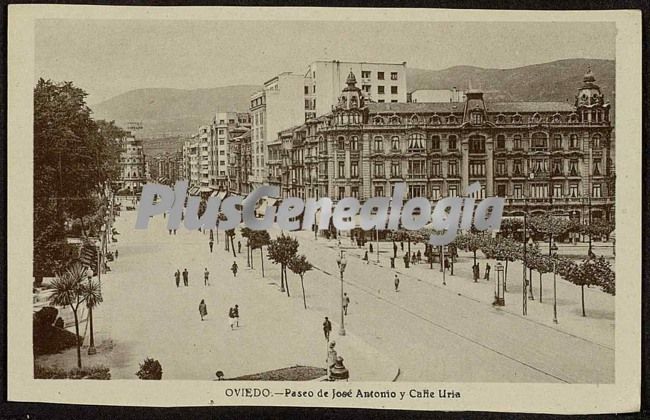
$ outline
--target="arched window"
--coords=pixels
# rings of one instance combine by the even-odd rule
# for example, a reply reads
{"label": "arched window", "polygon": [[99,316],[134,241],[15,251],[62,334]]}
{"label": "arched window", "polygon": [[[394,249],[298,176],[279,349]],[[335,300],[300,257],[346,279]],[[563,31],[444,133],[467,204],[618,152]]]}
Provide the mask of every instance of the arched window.
{"label": "arched window", "polygon": [[482,113],[480,112],[472,112],[470,118],[470,120],[471,124],[476,125],[482,124]]}
{"label": "arched window", "polygon": [[541,122],[541,118],[540,114],[536,113],[532,116],[532,120],[534,123],[538,123]]}
{"label": "arched window", "polygon": [[419,124],[420,121],[418,116],[417,115],[413,115],[410,120],[411,124],[415,124],[415,125]]}
{"label": "arched window", "polygon": [[431,148],[434,150],[439,150],[440,148],[440,136],[436,135],[435,135],[431,137]]}
{"label": "arched window", "polygon": [[451,115],[447,117],[447,123],[450,124],[456,124],[457,120],[455,116],[453,115]]}
{"label": "arched window", "polygon": [[383,125],[384,123],[384,119],[380,116],[378,116],[374,118],[374,124],[377,125]]}
{"label": "arched window", "polygon": [[569,147],[573,149],[575,149],[579,148],[579,140],[577,134],[571,134],[570,137],[570,143]]}
{"label": "arched window", "polygon": [[435,115],[430,118],[430,124],[435,125],[440,125],[441,123],[440,117],[436,115]]}
{"label": "arched window", "polygon": [[470,137],[469,146],[469,152],[472,153],[485,153],[485,137],[476,135]]}
{"label": "arched window", "polygon": [[562,141],[562,135],[558,133],[553,136],[552,148],[555,150],[560,150],[563,148]]}
{"label": "arched window", "polygon": [[419,151],[424,150],[424,138],[422,134],[418,133],[414,133],[409,136],[408,150],[411,151]]}
{"label": "arched window", "polygon": [[547,148],[547,136],[543,133],[535,133],[532,135],[531,142],[531,148],[534,150],[546,150]]}
{"label": "arched window", "polygon": [[340,136],[337,139],[337,149],[340,150],[344,150],[345,145],[345,141],[344,137]]}
{"label": "arched window", "polygon": [[391,141],[391,149],[394,151],[398,151],[400,148],[400,140],[398,136],[392,136]]}
{"label": "arched window", "polygon": [[553,123],[560,123],[562,120],[561,115],[557,113],[553,115]]}
{"label": "arched window", "polygon": [[592,138],[592,149],[599,149],[602,147],[601,142],[602,136],[599,134],[595,134]]}
{"label": "arched window", "polygon": [[358,137],[356,136],[352,136],[350,142],[351,150],[356,151],[358,150]]}
{"label": "arched window", "polygon": [[358,104],[357,98],[353,96],[350,100],[350,107],[352,108],[356,108]]}
{"label": "arched window", "polygon": [[381,136],[375,136],[374,139],[374,151],[377,152],[382,152],[383,150],[383,137]]}
{"label": "arched window", "polygon": [[399,125],[401,123],[401,119],[397,116],[392,116],[389,121],[391,125]]}
{"label": "arched window", "polygon": [[497,123],[500,124],[504,124],[506,122],[505,115],[501,114],[500,113],[497,117]]}
{"label": "arched window", "polygon": [[515,114],[512,118],[512,123],[516,124],[520,124],[522,122],[522,118],[521,115],[517,114]]}
{"label": "arched window", "polygon": [[571,113],[569,117],[569,123],[577,123],[578,121],[578,115],[575,113]]}
{"label": "arched window", "polygon": [[523,148],[522,140],[522,136],[518,134],[517,134],[513,136],[513,150],[522,150]]}

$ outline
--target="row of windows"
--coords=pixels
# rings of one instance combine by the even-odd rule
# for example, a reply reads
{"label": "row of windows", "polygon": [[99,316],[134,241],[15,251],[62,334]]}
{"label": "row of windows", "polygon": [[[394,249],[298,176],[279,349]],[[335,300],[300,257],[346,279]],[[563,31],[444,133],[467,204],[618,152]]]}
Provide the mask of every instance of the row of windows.
{"label": "row of windows", "polygon": [[[362,79],[367,79],[371,78],[373,72],[365,70],[361,72],[361,75]],[[377,79],[380,80],[385,80],[385,72],[381,71],[377,71]],[[390,80],[398,80],[398,72],[391,72],[390,75]]]}
{"label": "row of windows", "polygon": [[[435,115],[427,118],[423,116],[413,115],[410,117],[400,117],[396,115],[385,117],[378,115],[373,118],[373,124],[378,125],[390,124],[391,125],[396,125],[404,123],[417,124],[443,125],[441,124],[454,125],[459,124],[462,120],[461,116],[452,114],[443,116]],[[514,124],[524,124],[524,117],[518,114],[514,114],[508,118],[505,115],[501,114],[496,117],[496,124],[505,124],[509,121]],[[470,114],[470,122],[473,124],[482,124],[483,120],[483,112],[474,112]],[[546,118],[547,122],[558,123],[564,122],[564,117],[558,114]],[[566,122],[571,123],[579,123],[580,120],[577,114],[573,113],[566,117]],[[539,114],[535,114],[529,118],[529,122],[537,123],[541,122],[543,118]],[[377,86],[382,89],[377,92],[383,95],[384,91],[383,86]],[[601,122],[605,120],[599,116],[595,122]],[[367,85],[366,91],[370,91],[370,86]],[[397,86],[393,92],[391,88],[392,93],[397,93]],[[583,121],[588,120],[583,117]]]}

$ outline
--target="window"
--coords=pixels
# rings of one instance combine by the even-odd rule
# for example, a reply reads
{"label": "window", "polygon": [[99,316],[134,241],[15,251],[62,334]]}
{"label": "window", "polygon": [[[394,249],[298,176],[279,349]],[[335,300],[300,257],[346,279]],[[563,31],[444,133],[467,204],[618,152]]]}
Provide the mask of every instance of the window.
{"label": "window", "polygon": [[391,177],[399,177],[401,172],[400,167],[400,163],[398,162],[391,162]]}
{"label": "window", "polygon": [[599,184],[594,184],[592,187],[592,197],[596,198],[600,198],[602,197],[601,192],[601,185]]}
{"label": "window", "polygon": [[437,187],[432,187],[431,196],[432,199],[437,201],[440,197],[440,187],[439,187],[435,186]]}
{"label": "window", "polygon": [[560,134],[555,134],[553,138],[552,147],[555,151],[556,150],[562,149],[562,135]]}
{"label": "window", "polygon": [[385,103],[385,100],[384,99],[380,99],[376,102],[381,103]]}
{"label": "window", "polygon": [[485,138],[481,136],[471,136],[470,139],[469,152],[472,153],[485,153]]}
{"label": "window", "polygon": [[[218,129],[218,135],[224,135],[224,129]],[[223,120],[221,122],[223,125]]]}
{"label": "window", "polygon": [[383,138],[380,136],[375,136],[374,139],[374,148],[375,152],[382,152],[383,150]]}
{"label": "window", "polygon": [[408,162],[408,169],[409,175],[416,175],[420,176],[425,174],[425,161],[423,160],[413,160]]}
{"label": "window", "polygon": [[496,147],[498,150],[502,150],[505,149],[505,136],[503,135],[499,135],[498,134],[496,143]]}
{"label": "window", "polygon": [[393,103],[397,103],[399,101],[395,99],[393,99],[389,102]]}
{"label": "window", "polygon": [[351,164],[351,177],[354,178],[358,178],[358,162],[356,161],[352,161]]}
{"label": "window", "polygon": [[456,118],[454,115],[449,115],[451,116],[447,117],[447,123],[450,124],[456,124],[457,119]]}
{"label": "window", "polygon": [[514,135],[513,138],[513,150],[520,150],[523,148],[522,145],[522,139],[521,135]]}
{"label": "window", "polygon": [[547,143],[546,136],[542,133],[534,133],[531,140],[531,145],[533,150],[545,150],[547,147]]}
{"label": "window", "polygon": [[434,150],[439,150],[440,148],[440,136],[436,135],[433,135],[431,139],[431,148]]}
{"label": "window", "polygon": [[522,185],[520,184],[515,184],[513,187],[513,194],[514,198],[522,198]]}
{"label": "window", "polygon": [[435,177],[439,177],[441,174],[441,165],[440,161],[432,161],[431,164],[431,175]]}
{"label": "window", "polygon": [[469,166],[469,175],[472,176],[484,176],[485,174],[485,162],[483,161],[470,161]]}
{"label": "window", "polygon": [[522,119],[520,115],[517,114],[512,117],[512,123],[519,124],[522,122]]}
{"label": "window", "polygon": [[599,159],[593,159],[592,167],[593,173],[594,176],[598,176],[601,175],[601,160]]}
{"label": "window", "polygon": [[418,133],[414,133],[409,136],[408,150],[411,151],[416,151],[423,150],[424,148],[424,140],[423,135]]}
{"label": "window", "polygon": [[595,134],[592,139],[592,149],[600,149],[601,147],[601,135],[599,134]]}
{"label": "window", "polygon": [[370,78],[371,76],[371,72],[369,71],[363,71],[361,72],[362,74],[362,78]]}
{"label": "window", "polygon": [[338,137],[337,142],[337,149],[342,151],[343,150],[344,150],[345,145],[345,141],[344,137]]}
{"label": "window", "polygon": [[221,150],[219,154],[221,155],[225,155],[225,151],[223,150]]}
{"label": "window", "polygon": [[439,116],[435,115],[430,119],[430,124],[435,125],[439,125],[441,124],[441,120]]}
{"label": "window", "polygon": [[569,163],[569,175],[572,176],[579,176],[578,165],[578,160],[572,159]]}
{"label": "window", "polygon": [[384,72],[378,72],[377,75],[377,79],[380,80],[384,80]]}
{"label": "window", "polygon": [[555,159],[557,160],[553,160],[552,167],[552,175],[557,176],[562,175],[563,173],[563,160],[559,159]]}
{"label": "window", "polygon": [[391,149],[395,151],[399,150],[400,146],[399,136],[393,136],[391,139]]}
{"label": "window", "polygon": [[376,177],[383,178],[384,176],[384,166],[383,162],[375,162],[374,165],[374,173]]}
{"label": "window", "polygon": [[562,184],[554,184],[553,187],[553,197],[560,198],[558,197],[562,197],[563,191]]}
{"label": "window", "polygon": [[356,136],[352,136],[350,142],[351,150],[356,151],[358,150],[358,137]]}
{"label": "window", "polygon": [[470,120],[471,124],[477,125],[482,123],[482,114],[479,112],[472,112],[471,115]]}
{"label": "window", "polygon": [[351,197],[356,198],[360,197],[359,196],[359,187],[355,186],[352,186],[351,189]]}
{"label": "window", "polygon": [[513,175],[522,175],[523,171],[522,170],[522,163],[521,159],[517,159],[513,161]]}
{"label": "window", "polygon": [[573,149],[579,148],[579,144],[578,137],[576,134],[571,134],[570,137],[570,143],[569,147]]}
{"label": "window", "polygon": [[578,185],[576,184],[570,184],[569,189],[569,196],[573,198],[578,197],[579,197]]}
{"label": "window", "polygon": [[548,196],[548,185],[544,184],[535,184],[531,185],[531,194],[533,198],[547,198]]}
{"label": "window", "polygon": [[455,185],[450,185],[448,188],[448,196],[451,197],[456,197],[458,196],[458,192],[457,188],[459,188]]}
{"label": "window", "polygon": [[538,173],[546,173],[548,170],[547,164],[547,160],[545,159],[535,159],[531,161],[531,171],[537,174]]}
{"label": "window", "polygon": [[409,188],[409,197],[421,197],[424,195],[425,191],[425,187],[421,185],[410,185]]}
{"label": "window", "polygon": [[506,195],[506,185],[502,184],[498,184],[500,185],[497,185],[497,196],[500,197],[505,197]]}
{"label": "window", "polygon": [[496,162],[496,174],[499,175],[506,175],[506,162],[502,160],[500,160]]}
{"label": "window", "polygon": [[[304,94],[307,94],[305,95],[309,94],[309,86],[304,86]],[[257,118],[257,115],[256,116]]]}
{"label": "window", "polygon": [[362,85],[362,90],[365,92],[370,92],[371,86],[372,85]]}
{"label": "window", "polygon": [[398,87],[396,86],[391,86],[391,94],[398,94]]}
{"label": "window", "polygon": [[338,188],[338,200],[341,200],[345,198],[345,187],[341,186],[339,187]]}
{"label": "window", "polygon": [[391,80],[398,80],[398,73],[396,72],[391,72]]}
{"label": "window", "polygon": [[450,135],[448,139],[448,149],[451,150],[456,150],[457,148],[457,137],[453,135]]}
{"label": "window", "polygon": [[345,178],[345,162],[341,161],[339,161],[338,164],[338,177],[341,178]]}
{"label": "window", "polygon": [[374,195],[376,196],[374,197],[383,197],[384,195],[384,187],[382,186],[375,186],[374,191],[375,191]]}
{"label": "window", "polygon": [[458,174],[458,166],[457,161],[453,160],[452,160],[447,163],[448,168],[448,176],[457,176]]}
{"label": "window", "polygon": [[380,86],[377,87],[378,91],[378,94],[383,95],[385,92],[385,87],[380,85]]}

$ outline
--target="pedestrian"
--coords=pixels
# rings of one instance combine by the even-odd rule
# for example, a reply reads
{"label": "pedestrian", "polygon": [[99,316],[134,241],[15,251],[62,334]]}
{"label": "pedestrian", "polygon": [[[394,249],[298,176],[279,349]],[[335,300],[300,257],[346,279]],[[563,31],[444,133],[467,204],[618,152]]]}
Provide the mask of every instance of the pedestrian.
{"label": "pedestrian", "polygon": [[419,249],[417,252],[417,261],[420,262],[421,262],[421,259],[422,255]]}
{"label": "pedestrian", "polygon": [[337,358],[337,353],[335,349],[334,348],[336,344],[336,343],[333,339],[333,341],[329,343],[328,353],[326,362],[328,367],[328,373],[331,377],[331,373],[332,369],[335,365]]}
{"label": "pedestrian", "polygon": [[199,312],[201,317],[201,321],[203,321],[205,316],[207,316],[207,307],[204,301],[204,299],[202,299],[199,306]]}
{"label": "pedestrian", "polygon": [[229,324],[232,331],[234,328],[235,321],[234,314],[234,308],[230,307],[229,310],[228,316],[229,318]]}
{"label": "pedestrian", "polygon": [[238,253],[241,254],[241,243],[238,239]]}
{"label": "pedestrian", "polygon": [[176,235],[176,229],[173,229],[173,234]]}
{"label": "pedestrian", "polygon": [[115,257],[116,261],[118,258],[119,252],[116,248],[115,253]]}
{"label": "pedestrian", "polygon": [[398,274],[395,274],[394,281],[395,291],[397,292],[398,290],[400,281],[397,275]]}
{"label": "pedestrian", "polygon": [[393,258],[396,258],[397,253],[397,249],[398,249],[396,244],[397,243],[393,242],[393,249],[394,253]]}
{"label": "pedestrian", "polygon": [[449,269],[450,265],[450,264],[449,260],[447,256],[445,256],[444,261],[444,268],[445,270]]}
{"label": "pedestrian", "polygon": [[330,333],[332,329],[332,327],[331,323],[328,318],[329,317],[325,317],[325,319],[323,323],[323,329],[326,340],[329,341]]}
{"label": "pedestrian", "polygon": [[473,276],[474,282],[477,282],[479,277],[478,269],[478,265],[476,264],[474,264],[473,267]]}
{"label": "pedestrian", "polygon": [[209,280],[209,270],[208,272],[207,267],[205,267],[204,270],[204,286],[208,286],[210,285]]}
{"label": "pedestrian", "polygon": [[413,262],[417,262],[416,255],[415,251],[414,253],[413,251],[411,261]]}
{"label": "pedestrian", "polygon": [[182,274],[183,274],[183,278],[184,286],[187,287],[188,287],[188,282],[189,284],[188,277],[188,272],[187,268],[185,268]]}
{"label": "pedestrian", "polygon": [[368,251],[366,250],[364,254],[363,260],[366,261],[368,261],[369,257],[368,259]]}
{"label": "pedestrian", "polygon": [[239,309],[237,304],[236,304],[233,310],[233,316],[236,328],[237,327],[239,327]]}
{"label": "pedestrian", "polygon": [[213,241],[214,240],[214,236],[213,229],[210,229],[210,241]]}
{"label": "pedestrian", "polygon": [[369,252],[372,253],[373,253],[373,245],[371,242],[369,245]]}
{"label": "pedestrian", "polygon": [[401,248],[402,253],[404,250],[404,243],[402,240],[400,244]]}
{"label": "pedestrian", "polygon": [[210,253],[214,252],[213,251],[213,249],[214,241],[212,239],[212,237],[209,242]]}
{"label": "pedestrian", "polygon": [[169,229],[169,235],[173,234],[172,233],[172,229]]}
{"label": "pedestrian", "polygon": [[350,298],[348,297],[347,293],[344,293],[343,304],[343,306],[344,314],[347,315],[348,306],[350,302]]}
{"label": "pedestrian", "polygon": [[485,273],[484,275],[484,279],[487,281],[489,281],[489,277],[491,268],[489,264],[490,263],[486,263]]}
{"label": "pedestrian", "polygon": [[236,277],[238,269],[238,265],[237,265],[236,261],[232,263],[231,270],[233,273],[234,277]]}
{"label": "pedestrian", "polygon": [[177,269],[175,273],[175,280],[177,288],[180,286],[180,278],[181,274],[179,269]]}

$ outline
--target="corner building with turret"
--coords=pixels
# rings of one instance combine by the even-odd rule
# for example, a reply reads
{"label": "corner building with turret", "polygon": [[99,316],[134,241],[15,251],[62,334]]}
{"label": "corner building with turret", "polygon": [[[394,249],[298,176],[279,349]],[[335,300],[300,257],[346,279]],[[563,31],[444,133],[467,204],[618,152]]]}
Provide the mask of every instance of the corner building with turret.
{"label": "corner building with turret", "polygon": [[335,201],[344,197],[355,197],[362,201],[374,196],[389,196],[395,183],[406,183],[409,198],[420,196],[435,201],[447,196],[461,196],[469,184],[480,183],[480,189],[474,196],[479,199],[489,196],[500,196],[506,199],[505,215],[525,210],[530,214],[549,211],[578,220],[614,219],[615,173],[614,127],[610,119],[610,108],[589,69],[578,87],[574,102],[486,102],[480,90],[467,90],[465,102],[417,103],[369,103],[357,85],[356,77],[351,71],[338,101],[330,113],[309,120],[304,124],[279,132],[277,140],[269,144],[268,166],[270,183],[279,186],[284,197],[330,197]]}

